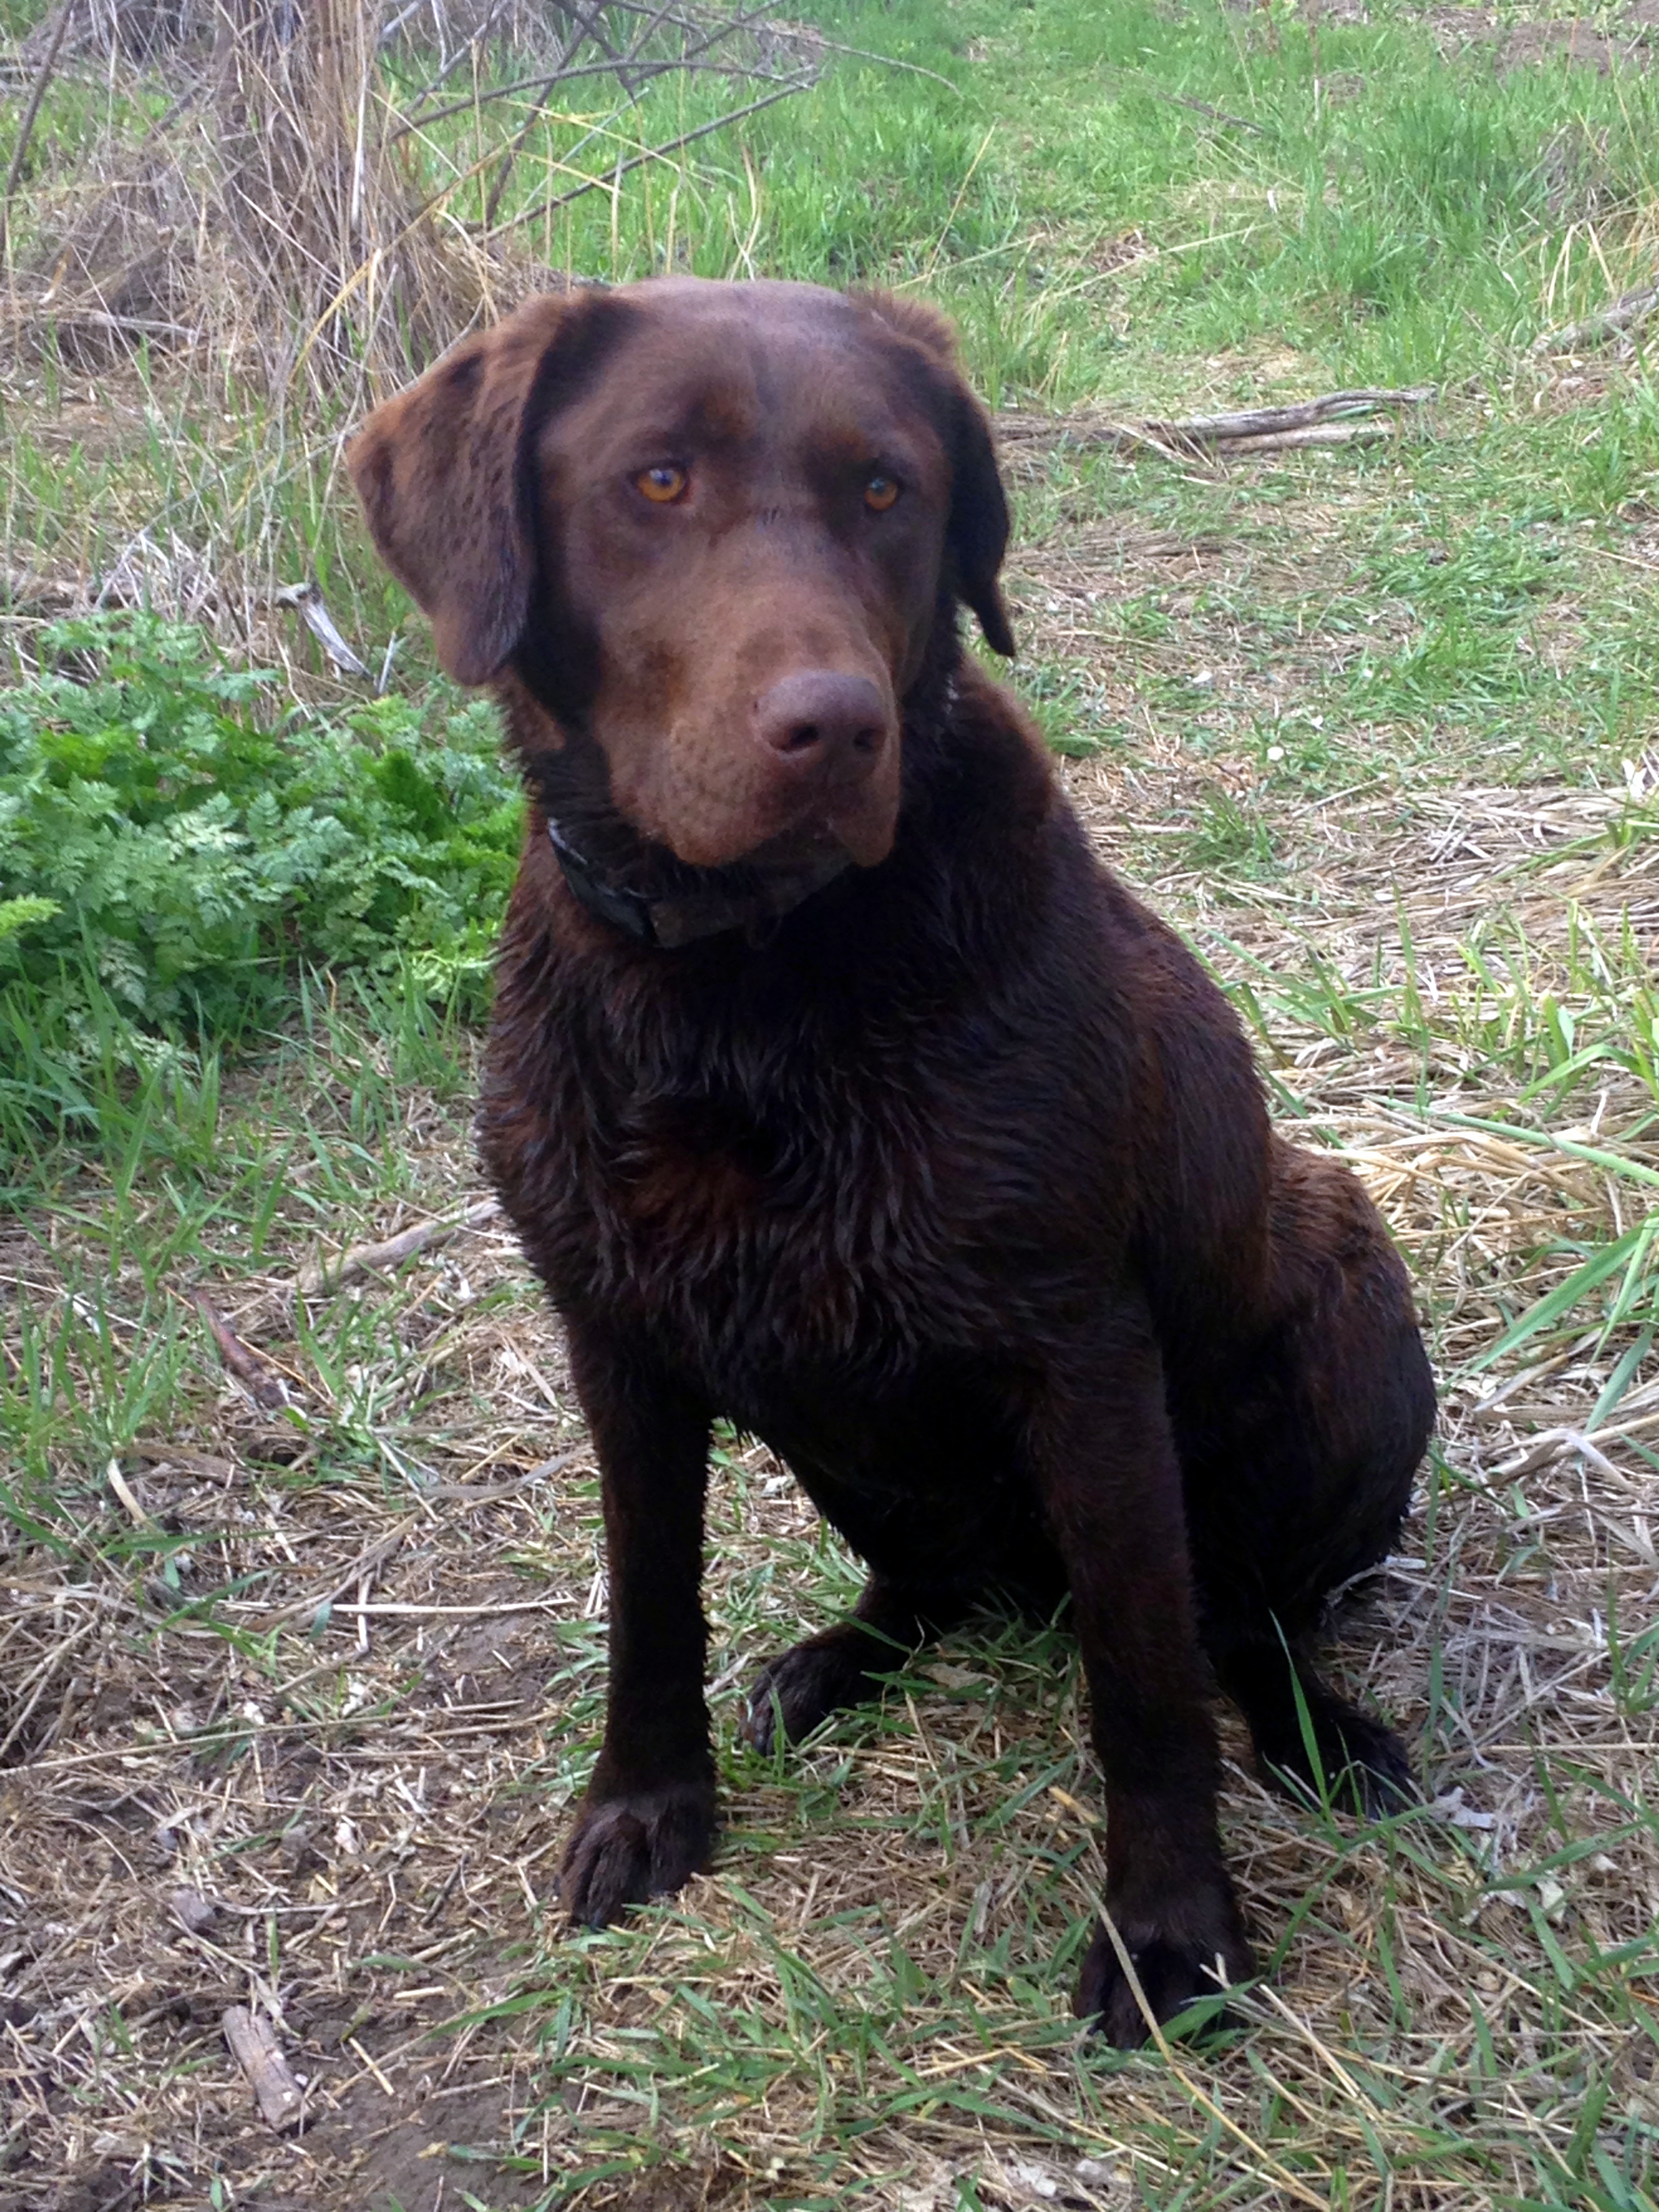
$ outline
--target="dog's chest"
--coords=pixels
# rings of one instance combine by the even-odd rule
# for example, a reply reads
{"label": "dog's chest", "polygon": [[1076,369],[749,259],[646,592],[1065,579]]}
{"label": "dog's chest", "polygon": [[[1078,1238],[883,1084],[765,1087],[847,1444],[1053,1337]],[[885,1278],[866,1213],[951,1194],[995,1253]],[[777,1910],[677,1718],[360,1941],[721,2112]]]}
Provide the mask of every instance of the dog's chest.
{"label": "dog's chest", "polygon": [[740,1082],[726,1064],[641,1070],[568,1040],[532,1096],[520,1080],[485,1103],[483,1149],[532,1260],[561,1306],[605,1311],[615,1321],[645,1329],[678,1360],[714,1380],[759,1378],[778,1369],[876,1364],[891,1372],[935,1346],[968,1348],[1006,1328],[1007,1312],[986,1263],[998,1242],[988,1218],[986,1179],[973,1173],[952,1133],[963,1117],[949,1089],[910,1061],[900,1079],[875,1054],[774,1063]]}
{"label": "dog's chest", "polygon": [[940,1146],[928,1142],[910,1102],[895,1098],[866,1080],[855,1102],[819,1091],[806,1106],[702,1093],[638,1103],[611,1146],[589,1152],[588,1229],[613,1297],[695,1347],[704,1364],[753,1365],[774,1355],[840,1358],[895,1352],[974,1328],[977,1300],[973,1268],[963,1265],[961,1207],[942,1200]]}

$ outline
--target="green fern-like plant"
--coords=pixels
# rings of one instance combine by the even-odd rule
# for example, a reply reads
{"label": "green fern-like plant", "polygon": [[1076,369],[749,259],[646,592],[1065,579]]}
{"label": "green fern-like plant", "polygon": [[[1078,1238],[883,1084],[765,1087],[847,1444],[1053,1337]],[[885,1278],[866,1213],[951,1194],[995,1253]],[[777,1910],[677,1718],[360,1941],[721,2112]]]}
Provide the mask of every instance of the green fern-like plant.
{"label": "green fern-like plant", "polygon": [[511,886],[522,830],[522,797],[499,757],[492,710],[475,702],[435,720],[407,700],[383,698],[326,714],[280,698],[273,677],[225,667],[199,629],[125,611],[59,624],[46,635],[46,672],[0,698],[0,1082],[6,1079],[7,1037],[46,1039],[68,1057],[111,1050],[109,1007],[117,1009],[117,1049],[136,1066],[152,1063],[157,1040],[190,1048],[281,1025],[297,967],[389,966],[407,958],[434,991],[460,991],[481,1009],[489,948]]}

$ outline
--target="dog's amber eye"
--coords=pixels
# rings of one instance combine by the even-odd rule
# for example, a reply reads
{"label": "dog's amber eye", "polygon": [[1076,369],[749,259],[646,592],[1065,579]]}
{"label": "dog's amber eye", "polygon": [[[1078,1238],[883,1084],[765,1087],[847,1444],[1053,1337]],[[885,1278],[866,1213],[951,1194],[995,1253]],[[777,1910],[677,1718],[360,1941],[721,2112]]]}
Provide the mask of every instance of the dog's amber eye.
{"label": "dog's amber eye", "polygon": [[672,503],[682,498],[689,486],[689,476],[684,469],[671,464],[662,464],[641,471],[635,478],[635,486],[647,499],[657,503]]}
{"label": "dog's amber eye", "polygon": [[877,471],[866,481],[863,496],[866,507],[876,512],[884,512],[891,507],[898,498],[900,488],[896,481],[884,472]]}

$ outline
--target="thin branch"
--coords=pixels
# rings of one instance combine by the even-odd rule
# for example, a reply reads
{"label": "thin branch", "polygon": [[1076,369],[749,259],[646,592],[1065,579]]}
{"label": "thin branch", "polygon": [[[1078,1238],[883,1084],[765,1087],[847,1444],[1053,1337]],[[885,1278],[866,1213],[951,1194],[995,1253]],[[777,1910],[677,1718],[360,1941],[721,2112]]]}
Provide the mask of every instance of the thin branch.
{"label": "thin branch", "polygon": [[1236,437],[1225,442],[1224,452],[1231,454],[1374,442],[1393,435],[1392,425],[1373,422],[1316,423],[1286,430]]}
{"label": "thin branch", "polygon": [[824,37],[811,25],[789,33],[780,31],[781,35],[809,50],[834,52],[921,76],[950,89],[961,99],[966,96],[961,87],[940,73],[908,60],[841,43]]}
{"label": "thin branch", "polygon": [[1389,434],[1386,426],[1361,419],[1382,410],[1421,406],[1435,398],[1436,386],[1427,386],[1399,389],[1349,389],[1290,405],[1171,420],[1150,419],[1137,424],[1103,421],[1061,422],[1054,427],[1056,437],[1074,445],[1103,445],[1125,453],[1150,452],[1172,462],[1207,458],[1222,449],[1237,453],[1364,441]]}
{"label": "thin branch", "polygon": [[1659,278],[1626,292],[1610,306],[1562,329],[1544,334],[1534,341],[1532,349],[1535,355],[1574,351],[1582,347],[1594,345],[1638,328],[1659,311]]}
{"label": "thin branch", "polygon": [[[453,117],[526,93],[541,93],[580,78],[615,76],[618,71],[614,62],[605,61],[552,70],[540,75],[481,91],[431,112],[410,116],[386,134],[387,146],[414,132],[426,130]],[[684,70],[688,73],[714,73],[723,66],[665,58],[634,63],[633,70],[645,80]],[[753,75],[732,67],[727,73]]]}
{"label": "thin branch", "polygon": [[1428,385],[1401,389],[1359,388],[1340,391],[1311,400],[1285,406],[1190,417],[1176,421],[1149,420],[1143,428],[1155,437],[1172,441],[1206,444],[1275,434],[1373,413],[1381,409],[1422,405],[1435,398],[1437,387]]}
{"label": "thin branch", "polygon": [[492,234],[498,237],[554,212],[594,190],[612,190],[622,177],[650,161],[665,159],[690,144],[763,110],[783,99],[810,88],[814,79],[804,75],[797,80],[784,84],[762,98],[728,112],[619,164],[605,176],[590,178],[565,193],[551,197],[518,214]]}
{"label": "thin branch", "polygon": [[1242,129],[1271,139],[1275,134],[1264,125],[1221,109],[1194,97],[1169,92],[1150,82],[1141,71],[1106,64],[1104,73],[1128,82],[1137,90],[1158,101],[1192,111],[1224,126]]}
{"label": "thin branch", "polygon": [[480,1201],[460,1217],[428,1221],[404,1231],[386,1240],[353,1246],[333,1260],[313,1264],[301,1272],[295,1287],[308,1298],[337,1290],[356,1274],[386,1272],[417,1253],[465,1231],[474,1231],[495,1219],[501,1209],[494,1198]]}
{"label": "thin branch", "polygon": [[36,312],[55,329],[84,328],[117,336],[160,338],[176,344],[192,345],[202,343],[206,334],[201,327],[182,325],[170,322],[112,314],[106,312],[67,308],[58,312],[46,307]]}
{"label": "thin branch", "polygon": [[10,210],[43,99],[54,71],[72,11],[72,0],[62,0],[59,15],[49,47],[34,80],[21,122],[3,190],[0,194],[0,260],[3,260],[9,241]]}
{"label": "thin branch", "polygon": [[[441,69],[437,76],[416,96],[420,99],[428,98],[442,86],[465,59],[485,40],[501,16],[513,3],[513,0],[498,0],[471,39],[458,48],[456,53]],[[416,0],[416,6],[423,3],[423,0]]]}

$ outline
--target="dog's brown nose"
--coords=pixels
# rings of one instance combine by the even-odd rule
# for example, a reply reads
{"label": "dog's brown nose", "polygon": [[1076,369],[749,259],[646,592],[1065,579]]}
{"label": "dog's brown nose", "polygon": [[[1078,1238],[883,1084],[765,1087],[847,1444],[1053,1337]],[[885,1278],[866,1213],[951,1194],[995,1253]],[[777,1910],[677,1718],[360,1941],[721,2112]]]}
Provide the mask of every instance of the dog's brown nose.
{"label": "dog's brown nose", "polygon": [[775,683],[757,702],[756,727],[760,741],[789,762],[821,773],[856,773],[874,768],[889,738],[889,713],[878,686],[866,678],[825,672],[795,673]]}

